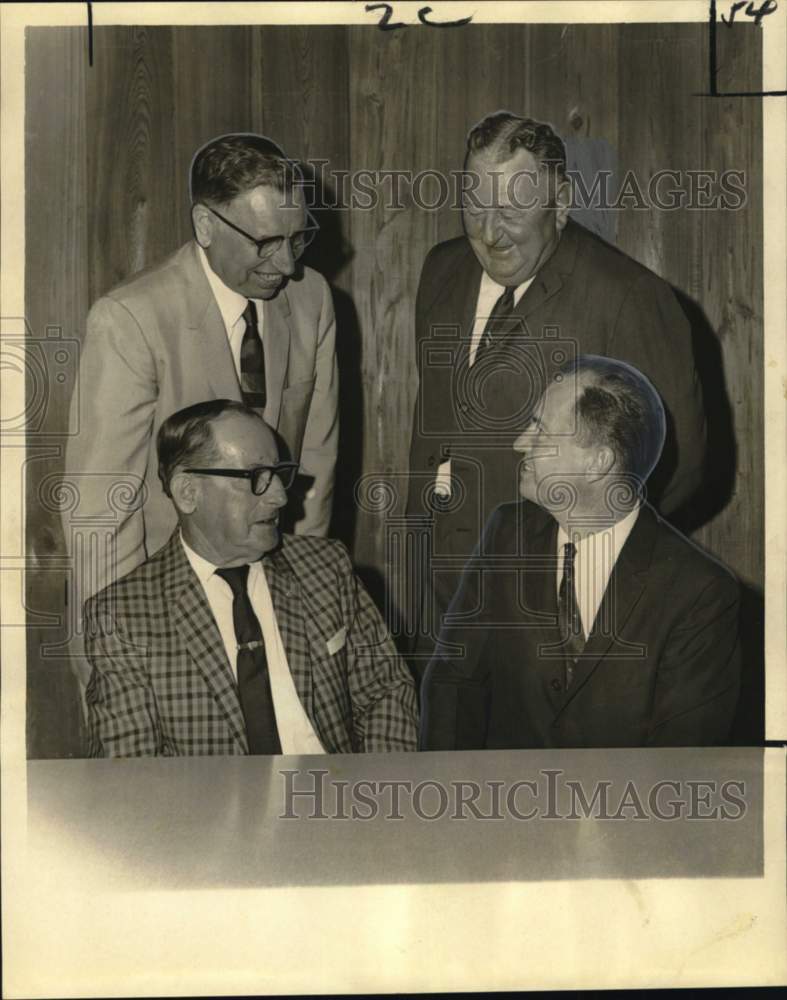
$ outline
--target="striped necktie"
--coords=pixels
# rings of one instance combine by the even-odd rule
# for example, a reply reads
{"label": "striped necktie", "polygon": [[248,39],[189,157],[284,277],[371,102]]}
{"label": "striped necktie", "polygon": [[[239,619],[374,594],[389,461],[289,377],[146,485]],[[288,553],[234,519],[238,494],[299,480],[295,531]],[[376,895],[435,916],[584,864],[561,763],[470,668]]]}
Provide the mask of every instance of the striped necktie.
{"label": "striped necktie", "polygon": [[566,689],[570,686],[576,661],[584,648],[585,640],[578,604],[575,585],[574,561],[576,552],[576,546],[570,542],[563,545],[563,572],[558,595],[558,622],[565,654],[566,666]]}
{"label": "striped necktie", "polygon": [[238,692],[245,723],[250,754],[281,754],[281,749],[269,678],[266,653],[261,627],[250,600],[247,589],[249,565],[215,570],[216,574],[228,583],[233,593],[233,623],[238,647],[236,664]]}
{"label": "striped necktie", "polygon": [[265,364],[262,340],[258,329],[256,308],[252,301],[248,301],[243,317],[246,327],[241,346],[240,359],[240,381],[243,400],[246,404],[262,413],[266,404]]}
{"label": "striped necktie", "polygon": [[503,292],[498,298],[486,323],[476,353],[476,359],[495,345],[496,341],[509,332],[509,324],[505,322],[511,314],[514,308],[514,296],[515,286],[506,286]]}

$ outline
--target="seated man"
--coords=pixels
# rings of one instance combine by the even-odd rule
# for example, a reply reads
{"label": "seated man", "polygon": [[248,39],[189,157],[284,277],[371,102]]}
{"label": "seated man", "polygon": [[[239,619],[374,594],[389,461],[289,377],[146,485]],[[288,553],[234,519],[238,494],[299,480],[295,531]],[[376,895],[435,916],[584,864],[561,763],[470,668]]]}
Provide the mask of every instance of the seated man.
{"label": "seated man", "polygon": [[273,433],[256,411],[239,402],[222,399],[195,404],[172,415],[160,428],[157,440],[160,479],[176,510],[179,526],[164,547],[126,576],[86,603],[86,652],[93,669],[86,693],[90,756],[108,756],[378,752],[416,750],[418,717],[414,684],[368,594],[355,576],[342,543],[308,536],[281,536],[277,520],[297,465],[280,463]]}
{"label": "seated man", "polygon": [[656,390],[640,372],[623,362],[586,355],[560,371],[543,394],[533,420],[514,446],[521,455],[520,491],[525,500],[496,508],[444,619],[438,647],[425,675],[422,696],[421,749],[667,746],[719,744],[728,740],[738,696],[740,673],[738,634],[739,586],[728,571],[663,520],[642,500],[643,484],[659,458],[665,435],[665,414]]}

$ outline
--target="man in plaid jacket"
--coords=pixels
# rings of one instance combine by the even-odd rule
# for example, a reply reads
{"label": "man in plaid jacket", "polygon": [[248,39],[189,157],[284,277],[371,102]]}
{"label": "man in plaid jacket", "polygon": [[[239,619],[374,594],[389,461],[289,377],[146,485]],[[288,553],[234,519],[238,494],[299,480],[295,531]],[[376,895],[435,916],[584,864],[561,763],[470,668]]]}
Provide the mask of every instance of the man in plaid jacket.
{"label": "man in plaid jacket", "polygon": [[86,651],[93,670],[86,693],[90,756],[204,755],[209,754],[388,752],[416,750],[418,714],[414,683],[370,597],[354,573],[347,552],[339,541],[279,534],[277,521],[295,467],[279,462],[274,435],[255,411],[236,401],[216,400],[184,408],[166,421],[158,434],[159,476],[178,513],[179,527],[164,547],[134,571],[86,602]]}

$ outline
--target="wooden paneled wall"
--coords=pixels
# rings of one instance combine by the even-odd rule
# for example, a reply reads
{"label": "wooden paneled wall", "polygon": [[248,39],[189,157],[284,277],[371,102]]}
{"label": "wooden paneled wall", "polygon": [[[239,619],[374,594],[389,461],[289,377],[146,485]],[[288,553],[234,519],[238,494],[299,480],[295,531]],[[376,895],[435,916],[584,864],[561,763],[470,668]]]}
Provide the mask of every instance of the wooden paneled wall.
{"label": "wooden paneled wall", "polygon": [[[759,101],[695,97],[706,87],[707,28],[700,25],[474,26],[458,30],[416,28],[384,33],[373,27],[115,27],[95,30],[94,65],[89,67],[83,29],[30,28],[27,46],[26,278],[28,322],[36,339],[52,326],[78,341],[90,302],[124,277],[167,254],[190,237],[187,176],[193,151],[213,136],[229,131],[261,132],[274,138],[294,158],[329,160],[328,170],[459,170],[467,129],[487,112],[505,107],[551,121],[584,162],[611,163],[619,177],[631,169],[645,182],[655,170],[744,170],[748,202],[737,212],[631,209],[605,216],[611,239],[680,289],[692,316],[710,420],[711,458],[707,489],[686,522],[699,542],[732,566],[749,588],[752,621],[756,623],[763,568],[761,118]],[[419,270],[431,244],[461,232],[461,217],[451,205],[426,212],[405,196],[405,208],[326,209],[318,213],[323,232],[309,259],[333,284],[337,308],[343,421],[336,529],[370,580],[386,581],[383,516],[355,506],[353,489],[360,475],[380,472],[402,497],[416,382],[412,320]],[[64,546],[55,502],[40,499],[39,486],[60,469],[67,398],[52,391],[43,427],[28,461],[28,606],[34,611],[62,611],[65,569],[55,563]],[[79,754],[78,698],[65,660],[49,648],[63,638],[57,629],[32,628],[29,645],[29,746],[32,757]],[[723,34],[720,85],[753,86],[759,81],[760,39],[756,28],[736,28]]]}

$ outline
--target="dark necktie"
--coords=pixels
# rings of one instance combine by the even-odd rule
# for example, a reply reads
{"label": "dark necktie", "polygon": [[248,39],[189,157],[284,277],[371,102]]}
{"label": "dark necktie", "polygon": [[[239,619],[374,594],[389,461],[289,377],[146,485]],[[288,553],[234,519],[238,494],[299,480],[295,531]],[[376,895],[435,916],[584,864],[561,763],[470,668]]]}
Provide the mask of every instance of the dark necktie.
{"label": "dark necktie", "polygon": [[508,332],[509,325],[505,322],[512,313],[514,306],[514,286],[506,286],[504,291],[498,298],[486,323],[476,353],[476,360],[486,351],[494,345],[496,341]]}
{"label": "dark necktie", "polygon": [[570,541],[563,546],[563,572],[558,595],[558,620],[566,662],[566,689],[570,686],[576,661],[584,647],[585,641],[577,599],[575,586],[574,563],[576,548]]}
{"label": "dark necktie", "polygon": [[222,569],[217,569],[215,573],[228,583],[233,593],[233,622],[238,649],[237,658],[237,681],[241,706],[245,722],[250,754],[281,754],[281,746],[277,729],[267,665],[267,661],[261,628],[253,609],[247,591],[248,565]]}
{"label": "dark necktie", "polygon": [[258,329],[256,309],[253,302],[248,301],[243,317],[247,326],[242,340],[240,356],[240,382],[244,402],[249,406],[261,412],[266,404],[265,367],[263,345]]}

